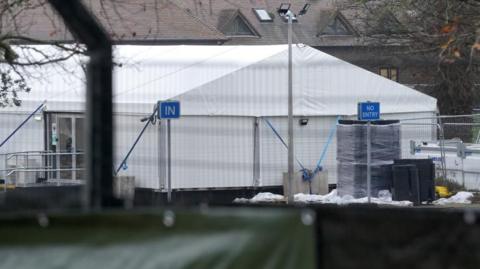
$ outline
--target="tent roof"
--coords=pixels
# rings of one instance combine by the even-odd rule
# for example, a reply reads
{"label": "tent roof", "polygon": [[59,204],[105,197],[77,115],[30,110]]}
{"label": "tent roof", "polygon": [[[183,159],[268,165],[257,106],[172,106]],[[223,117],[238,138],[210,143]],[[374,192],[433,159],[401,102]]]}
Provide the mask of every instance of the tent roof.
{"label": "tent roof", "polygon": [[[273,46],[116,46],[115,51],[115,62],[119,64],[114,73],[114,101],[116,111],[150,113],[157,100],[176,99],[182,101],[182,115],[229,115],[252,116],[278,116],[287,114],[287,95],[288,91],[287,68],[288,45],[275,45]],[[424,112],[436,110],[436,99],[331,56],[308,46],[299,44],[293,46],[293,73],[294,115],[355,115],[357,102],[369,100],[382,102],[382,113]],[[32,93],[20,95],[25,101],[22,110],[28,110],[41,100],[47,100],[48,110],[82,110],[84,97],[83,74],[78,64],[72,61],[69,65],[75,71],[67,73],[54,67],[38,69],[44,79],[31,79]]]}

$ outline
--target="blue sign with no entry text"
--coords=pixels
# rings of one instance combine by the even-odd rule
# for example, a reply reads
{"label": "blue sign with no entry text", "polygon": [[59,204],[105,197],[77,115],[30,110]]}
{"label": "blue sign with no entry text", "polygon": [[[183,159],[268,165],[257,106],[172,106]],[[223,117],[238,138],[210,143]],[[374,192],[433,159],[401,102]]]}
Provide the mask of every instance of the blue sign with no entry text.
{"label": "blue sign with no entry text", "polygon": [[380,119],[380,103],[378,102],[360,102],[362,103],[358,103],[358,120],[363,120],[367,121],[378,120]]}
{"label": "blue sign with no entry text", "polygon": [[159,110],[158,115],[159,119],[176,119],[180,118],[180,102],[178,101],[159,101],[157,106]]}

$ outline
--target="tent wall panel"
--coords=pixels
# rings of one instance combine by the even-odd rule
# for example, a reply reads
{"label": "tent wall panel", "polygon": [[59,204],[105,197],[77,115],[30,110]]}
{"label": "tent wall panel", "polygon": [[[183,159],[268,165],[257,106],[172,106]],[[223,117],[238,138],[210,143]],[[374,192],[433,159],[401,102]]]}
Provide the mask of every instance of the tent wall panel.
{"label": "tent wall panel", "polygon": [[[119,175],[124,175],[135,176],[135,186],[158,189],[160,185],[158,177],[158,125],[150,125],[147,129],[137,145],[128,159],[126,170],[120,170]],[[123,159],[134,142],[145,123],[139,121],[143,116],[133,115],[114,115],[115,125],[115,130],[114,134],[115,140],[114,157],[115,170]]]}
{"label": "tent wall panel", "polygon": [[[44,128],[43,121],[38,121],[32,118],[12,137],[0,149],[0,154],[25,151],[39,151],[44,150],[44,134],[43,132]],[[1,124],[0,133],[0,142],[7,138],[18,126],[24,120],[29,116],[29,113],[0,113],[0,120]],[[4,155],[0,155],[0,169],[4,169],[5,162]]]}
{"label": "tent wall panel", "polygon": [[[182,119],[172,121],[172,182],[174,188],[205,188],[242,187],[254,185],[257,178],[262,186],[281,185],[281,174],[287,170],[287,151],[263,122],[259,124],[257,162],[255,167],[254,136],[254,121],[260,117],[268,117],[286,140],[287,114],[287,45],[274,45],[270,46],[116,46],[115,51],[115,60],[123,64],[114,69],[114,105],[116,129],[115,134],[115,164],[119,164],[144,125],[139,119],[151,113],[153,105],[159,100],[174,99],[182,102]],[[384,118],[399,119],[412,116],[431,115],[436,112],[436,100],[419,92],[343,61],[308,46],[298,44],[293,47],[293,82],[296,155],[308,169],[313,169],[319,158],[336,115],[355,117],[357,102],[369,100],[381,102]],[[80,112],[84,110],[85,90],[82,70],[78,64],[79,57],[65,62],[66,69],[47,66],[29,69],[33,75],[44,79],[28,81],[32,93],[19,93],[23,101],[22,107],[3,108],[3,113],[24,113],[18,119],[1,116],[2,126],[1,134],[7,135],[21,119],[36,108],[43,100],[47,100],[47,112]],[[166,147],[164,126],[150,126],[129,159],[127,170],[121,170],[122,174],[135,176],[137,187],[160,188],[166,179],[165,151]],[[43,150],[43,122],[30,121],[24,128],[2,151]],[[402,128],[402,147],[404,155],[408,153],[408,140],[413,139],[430,140],[435,137],[436,131],[427,127]],[[335,154],[336,144],[333,140],[323,164],[328,171],[330,184],[336,181]],[[298,119],[304,116],[310,121],[306,126],[298,126]],[[36,46],[41,51],[49,46]]]}
{"label": "tent wall panel", "polygon": [[172,140],[172,188],[203,188],[244,187],[253,185],[253,174],[254,152],[253,148],[254,118],[250,117],[217,117],[213,116],[191,117],[187,116],[171,122]]}
{"label": "tent wall panel", "polygon": [[[295,155],[305,168],[313,170],[320,158],[324,146],[327,142],[328,135],[336,120],[337,117],[294,117],[294,131]],[[266,123],[262,121],[260,127],[260,141],[261,157],[260,161],[261,173],[261,182],[263,186],[282,185],[282,173],[288,171],[287,162],[287,150],[275,135],[271,129]],[[328,171],[329,183],[336,183],[336,142],[334,138],[330,144],[325,158],[321,165]],[[288,138],[288,117],[270,117],[267,118],[286,142]],[[308,124],[304,126],[299,126],[299,119],[308,118]],[[298,171],[302,168],[295,162],[294,170]]]}

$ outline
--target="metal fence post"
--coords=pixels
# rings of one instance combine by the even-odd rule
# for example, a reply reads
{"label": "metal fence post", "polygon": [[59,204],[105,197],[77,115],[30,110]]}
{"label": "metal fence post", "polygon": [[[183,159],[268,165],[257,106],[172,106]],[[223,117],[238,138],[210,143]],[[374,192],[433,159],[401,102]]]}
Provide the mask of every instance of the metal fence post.
{"label": "metal fence post", "polygon": [[90,209],[98,209],[109,206],[120,205],[113,195],[113,147],[112,98],[112,44],[107,33],[101,27],[94,17],[79,0],[66,1],[62,0],[49,0],[49,2],[62,17],[66,25],[78,41],[86,45],[90,60],[87,66],[87,95],[86,130],[85,134],[86,140],[86,165],[87,169],[86,180],[85,205]]}

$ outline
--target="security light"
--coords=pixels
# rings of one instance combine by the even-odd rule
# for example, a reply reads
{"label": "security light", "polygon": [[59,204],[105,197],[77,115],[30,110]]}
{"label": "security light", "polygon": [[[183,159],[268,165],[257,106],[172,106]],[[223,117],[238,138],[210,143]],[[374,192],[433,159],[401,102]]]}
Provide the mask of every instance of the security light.
{"label": "security light", "polygon": [[278,9],[278,13],[282,16],[286,16],[284,15],[289,11],[291,4],[287,3],[282,3]]}
{"label": "security light", "polygon": [[290,18],[291,16],[292,22],[298,22],[296,15],[290,10],[289,10],[282,16],[281,16],[285,22],[288,22],[289,16]]}
{"label": "security light", "polygon": [[303,118],[299,119],[299,124],[302,126],[306,126],[308,123],[309,119],[307,118]]}
{"label": "security light", "polygon": [[310,7],[310,5],[311,4],[307,3],[303,6],[302,10],[300,10],[299,15],[300,16],[305,15]]}

